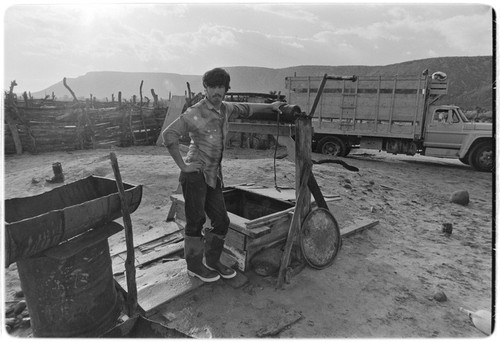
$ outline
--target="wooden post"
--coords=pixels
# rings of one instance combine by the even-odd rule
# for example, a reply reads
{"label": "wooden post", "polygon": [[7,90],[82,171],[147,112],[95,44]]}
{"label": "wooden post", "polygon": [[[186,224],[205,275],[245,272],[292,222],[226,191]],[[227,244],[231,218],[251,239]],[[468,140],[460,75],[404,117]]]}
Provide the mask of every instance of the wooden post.
{"label": "wooden post", "polygon": [[310,205],[310,198],[306,198],[307,191],[307,183],[309,178],[310,172],[303,173],[304,178],[301,181],[301,186],[298,192],[298,198],[296,204],[295,210],[293,214],[291,223],[281,260],[277,283],[277,288],[280,289],[282,288],[284,283],[290,259],[291,252],[294,242],[296,235],[300,231],[300,227],[302,222],[301,217],[301,211],[297,209],[302,206]]}
{"label": "wooden post", "polygon": [[144,130],[146,138],[146,145],[150,144],[149,143],[149,138],[147,128],[144,117],[143,112],[143,97],[142,93],[143,79],[140,84],[140,90],[139,88],[140,94],[140,105],[139,110],[141,118],[142,123]]}
{"label": "wooden post", "polygon": [[127,298],[128,316],[131,317],[135,314],[137,307],[137,296],[136,273],[134,261],[135,257],[133,238],[132,225],[129,211],[125,196],[126,196],[116,156],[114,152],[110,152],[110,156],[111,162],[116,181],[121,202],[121,208],[125,231],[127,254],[125,264],[127,283],[127,287],[128,293]]}
{"label": "wooden post", "polygon": [[63,84],[68,90],[71,94],[72,95],[75,102],[78,102],[78,100],[75,94],[71,88],[67,85],[66,78],[63,78]]}
{"label": "wooden post", "polygon": [[314,116],[314,114],[320,99],[324,89],[327,79],[327,74],[324,74],[324,75],[321,82],[316,96],[309,114],[310,117]]}
{"label": "wooden post", "polygon": [[144,106],[143,105],[143,97],[142,92],[143,80],[141,80],[139,92],[140,92],[140,107]]}
{"label": "wooden post", "polygon": [[309,212],[311,207],[311,192],[308,186],[312,172],[311,149],[312,151],[312,122],[310,117],[299,117],[295,123],[295,154],[296,176],[296,204],[281,261],[278,277],[277,287],[282,288],[284,283],[286,274],[290,259],[291,251],[296,238],[300,231],[301,225],[304,219]]}
{"label": "wooden post", "polygon": [[192,95],[190,86],[189,82],[185,82],[187,83],[187,93],[188,91],[187,97],[189,101],[188,103],[188,107],[191,106],[192,99]]}
{"label": "wooden post", "polygon": [[[296,143],[295,155],[296,189],[296,198],[298,203],[299,191],[303,191],[305,199],[303,204],[297,206],[295,211],[299,213],[299,227],[298,231],[300,231],[302,222],[310,211],[311,209],[311,192],[308,186],[312,175],[312,161],[311,157],[312,147],[312,121],[310,117],[299,117],[295,123],[295,145]],[[306,179],[306,185],[299,184],[301,179]],[[302,185],[304,189],[300,189]]]}
{"label": "wooden post", "polygon": [[154,108],[157,108],[158,106],[158,96],[155,92],[154,89],[151,89],[151,93],[153,97],[153,102]]}
{"label": "wooden post", "polygon": [[7,105],[5,119],[11,132],[16,150],[16,154],[22,154],[23,151],[22,142],[20,138],[15,117],[19,117],[17,110],[17,105],[14,97],[13,88],[18,85],[15,80],[11,82],[9,93],[7,95]]}
{"label": "wooden post", "polygon": [[[303,117],[299,117],[295,123],[295,157],[296,185],[295,183],[296,189],[300,188],[300,180],[304,171],[304,165],[310,163],[311,163],[312,139],[312,123],[310,118]],[[296,198],[298,198],[298,190],[296,192]]]}
{"label": "wooden post", "polygon": [[28,108],[29,106],[29,101],[28,96],[26,91],[24,91],[22,95],[25,103],[25,107]]}

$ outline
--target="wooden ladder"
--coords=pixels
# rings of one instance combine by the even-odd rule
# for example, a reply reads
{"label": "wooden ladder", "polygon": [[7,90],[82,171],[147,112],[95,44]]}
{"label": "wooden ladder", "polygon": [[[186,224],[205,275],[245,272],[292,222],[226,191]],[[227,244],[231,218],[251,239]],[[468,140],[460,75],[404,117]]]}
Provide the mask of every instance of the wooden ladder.
{"label": "wooden ladder", "polygon": [[[343,126],[353,127],[355,122],[356,114],[357,102],[358,84],[358,80],[355,81],[355,85],[354,92],[346,92],[346,80],[343,80],[342,97],[340,119],[340,125]],[[348,122],[344,122],[344,115],[351,109],[353,113],[352,121]],[[349,99],[346,105],[346,98]],[[352,89],[354,88],[349,88]]]}

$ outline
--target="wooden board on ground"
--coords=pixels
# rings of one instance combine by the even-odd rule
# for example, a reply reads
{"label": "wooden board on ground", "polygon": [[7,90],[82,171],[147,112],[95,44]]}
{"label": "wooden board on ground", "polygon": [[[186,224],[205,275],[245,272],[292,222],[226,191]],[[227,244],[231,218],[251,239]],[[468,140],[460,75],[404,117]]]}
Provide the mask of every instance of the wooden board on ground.
{"label": "wooden board on ground", "polygon": [[[137,247],[141,245],[160,238],[180,230],[179,226],[172,222],[167,222],[165,227],[155,227],[145,232],[134,237],[134,246]],[[125,239],[124,235],[117,237],[121,240],[113,244],[110,248],[110,255],[113,256],[122,253],[126,251]]]}
{"label": "wooden board on ground", "polygon": [[363,219],[358,219],[354,221],[354,223],[346,227],[340,229],[341,236],[343,237],[347,237],[366,229],[373,227],[379,223],[379,221],[377,220],[373,220],[365,218],[361,218]]}
{"label": "wooden board on ground", "polygon": [[[134,248],[135,254],[135,268],[141,268],[155,261],[176,253],[183,250],[184,242],[184,237],[182,231],[178,231],[173,233],[165,235],[161,237],[142,244]],[[111,256],[113,273],[115,275],[125,272],[125,261],[127,257],[127,251],[122,252]]]}
{"label": "wooden board on ground", "polygon": [[[148,268],[136,270],[136,277],[138,306],[144,311],[146,315],[154,313],[153,310],[157,307],[170,301],[205,284],[197,278],[188,276],[186,267],[186,263],[184,259],[173,260],[162,263],[156,263]],[[122,275],[114,278],[124,291],[127,291],[126,276]]]}

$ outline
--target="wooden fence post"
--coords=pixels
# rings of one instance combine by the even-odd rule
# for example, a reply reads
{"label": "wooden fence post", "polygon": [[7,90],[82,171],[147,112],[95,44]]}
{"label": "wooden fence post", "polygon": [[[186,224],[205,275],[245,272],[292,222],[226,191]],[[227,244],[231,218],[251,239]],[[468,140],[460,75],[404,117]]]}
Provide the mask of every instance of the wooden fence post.
{"label": "wooden fence post", "polygon": [[154,104],[154,108],[157,108],[158,106],[158,96],[155,92],[154,89],[151,89],[151,93],[153,97]]}
{"label": "wooden fence post", "polygon": [[16,150],[16,154],[22,154],[23,150],[22,143],[20,139],[15,118],[19,116],[18,115],[17,104],[15,103],[13,89],[17,85],[16,81],[12,81],[10,87],[9,93],[7,95],[7,105],[5,119],[11,132],[14,142]]}

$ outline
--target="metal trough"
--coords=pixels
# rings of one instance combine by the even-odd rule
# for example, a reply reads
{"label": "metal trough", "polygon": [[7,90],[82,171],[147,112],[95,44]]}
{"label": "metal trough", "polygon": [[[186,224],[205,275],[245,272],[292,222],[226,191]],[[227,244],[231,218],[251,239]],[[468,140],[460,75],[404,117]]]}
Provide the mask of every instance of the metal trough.
{"label": "metal trough", "polygon": [[[116,182],[111,179],[92,176],[64,185],[42,194],[30,197],[9,199],[5,201],[6,265],[16,262],[21,283],[31,318],[31,325],[34,337],[97,337],[115,325],[121,309],[121,305],[115,287],[109,250],[108,237],[124,228],[114,221],[122,216],[121,203]],[[124,185],[129,212],[135,211],[139,205],[142,197],[142,186]]]}
{"label": "metal trough", "polygon": [[[30,257],[42,251],[55,246],[62,242],[87,231],[92,228],[100,227],[121,217],[121,204],[115,180],[101,177],[89,176],[89,177],[61,186],[39,195],[29,197],[8,199],[5,202],[5,245],[6,267],[17,260]],[[142,199],[142,186],[124,184],[125,193],[130,212],[136,211]]]}

